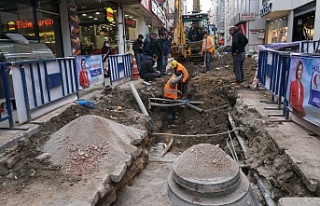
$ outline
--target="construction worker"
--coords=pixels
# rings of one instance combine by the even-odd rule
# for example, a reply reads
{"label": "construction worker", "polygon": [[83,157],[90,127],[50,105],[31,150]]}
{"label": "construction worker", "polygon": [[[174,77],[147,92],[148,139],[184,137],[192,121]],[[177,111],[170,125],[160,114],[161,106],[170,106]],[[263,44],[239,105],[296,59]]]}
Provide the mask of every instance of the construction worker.
{"label": "construction worker", "polygon": [[[164,87],[164,98],[175,100],[178,99],[179,95],[177,94],[180,92],[178,88],[179,83],[180,84],[183,77],[182,72],[180,71],[176,71],[175,69],[175,71],[173,74],[167,82]],[[175,111],[176,111],[175,107],[168,107],[167,114],[167,120],[168,128],[173,128],[177,126],[173,124],[173,121],[175,117]]]}
{"label": "construction worker", "polygon": [[180,96],[182,99],[186,97],[186,85],[188,82],[189,78],[189,74],[186,68],[180,63],[175,60],[174,59],[171,63],[171,68],[175,70],[174,71],[175,73],[180,72],[182,75],[182,80],[180,84],[179,83],[178,88],[181,92],[181,96]]}
{"label": "construction worker", "polygon": [[202,48],[200,52],[202,55],[205,54],[205,60],[206,73],[209,73],[210,69],[210,65],[213,53],[214,53],[214,44],[213,39],[209,36],[207,31],[206,30],[203,34],[203,37]]}

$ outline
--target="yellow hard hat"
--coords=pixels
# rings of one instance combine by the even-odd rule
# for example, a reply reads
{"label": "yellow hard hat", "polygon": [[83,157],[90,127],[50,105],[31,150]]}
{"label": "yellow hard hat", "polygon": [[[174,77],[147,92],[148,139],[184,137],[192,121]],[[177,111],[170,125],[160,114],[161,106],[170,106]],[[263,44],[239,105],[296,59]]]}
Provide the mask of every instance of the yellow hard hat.
{"label": "yellow hard hat", "polygon": [[173,68],[177,67],[178,62],[175,60],[174,59],[171,63],[171,68]]}

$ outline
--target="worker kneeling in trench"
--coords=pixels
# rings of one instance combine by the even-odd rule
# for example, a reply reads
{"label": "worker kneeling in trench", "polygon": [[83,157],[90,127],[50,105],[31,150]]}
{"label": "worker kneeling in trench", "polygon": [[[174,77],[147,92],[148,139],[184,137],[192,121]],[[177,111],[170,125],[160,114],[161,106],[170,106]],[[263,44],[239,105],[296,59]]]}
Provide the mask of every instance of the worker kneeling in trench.
{"label": "worker kneeling in trench", "polygon": [[[164,98],[175,100],[180,99],[187,96],[186,95],[185,91],[186,85],[189,79],[189,75],[188,72],[185,67],[181,64],[174,60],[171,64],[171,68],[173,68],[173,74],[167,82],[164,87]],[[167,114],[167,120],[168,128],[173,128],[177,126],[173,124],[173,122],[175,118],[176,108],[172,106],[173,107],[168,107]]]}

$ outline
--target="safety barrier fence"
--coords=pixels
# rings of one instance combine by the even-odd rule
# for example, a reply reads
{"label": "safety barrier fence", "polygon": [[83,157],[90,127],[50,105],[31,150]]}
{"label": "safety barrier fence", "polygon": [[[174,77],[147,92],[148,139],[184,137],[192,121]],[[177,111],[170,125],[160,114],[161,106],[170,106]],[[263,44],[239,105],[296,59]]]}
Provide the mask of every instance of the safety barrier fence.
{"label": "safety barrier fence", "polygon": [[[277,108],[267,108],[270,109],[274,109],[283,110],[283,114],[288,120],[289,112],[293,112],[297,116],[315,125],[320,125],[320,63],[320,56],[317,52],[319,45],[319,41],[303,41],[299,43],[299,50],[305,52],[301,53],[297,53],[285,51],[278,51],[270,48],[279,47],[279,44],[266,47],[260,47],[259,53],[258,70],[257,77],[259,81],[258,85],[263,87],[272,94],[272,102],[277,103]],[[296,42],[291,44],[296,46]]]}
{"label": "safety barrier fence", "polygon": [[259,84],[262,86],[272,94],[272,99],[273,101],[275,96],[277,99],[276,103],[277,103],[279,110],[284,102],[282,101],[285,96],[286,92],[286,88],[288,76],[288,70],[290,66],[290,52],[284,52],[272,50],[259,50],[259,65],[258,74]]}
{"label": "safety barrier fence", "polygon": [[110,77],[110,82],[111,86],[115,86],[115,84],[119,84],[127,79],[131,79],[132,73],[132,55],[130,54],[125,54],[123,55],[110,55],[108,59],[108,66]]}
{"label": "safety barrier fence", "polygon": [[9,83],[8,72],[7,72],[10,66],[8,63],[0,63],[0,91],[1,95],[0,100],[0,105],[1,109],[0,114],[0,122],[8,121],[10,129],[11,128],[14,126],[14,125],[12,113],[11,99],[10,96],[10,88]]}
{"label": "safety barrier fence", "polygon": [[[14,91],[17,108],[19,123],[29,121],[43,114],[61,106],[64,103],[51,104],[60,101],[65,97],[73,95],[73,100],[75,100],[78,90],[78,81],[75,64],[75,58],[71,57],[69,58],[63,58],[35,61],[29,61],[15,62],[12,75]],[[50,103],[50,108],[45,108],[49,105]]]}

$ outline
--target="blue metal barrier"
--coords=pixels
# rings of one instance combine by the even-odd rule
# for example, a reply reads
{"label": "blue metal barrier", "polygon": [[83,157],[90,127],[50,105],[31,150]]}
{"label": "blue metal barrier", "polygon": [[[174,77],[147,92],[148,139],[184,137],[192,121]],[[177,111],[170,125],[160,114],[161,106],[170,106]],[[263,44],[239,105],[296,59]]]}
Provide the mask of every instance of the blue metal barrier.
{"label": "blue metal barrier", "polygon": [[125,54],[123,55],[110,55],[108,59],[108,63],[110,78],[110,84],[112,85],[117,81],[122,80],[127,77],[130,77],[131,79],[132,73],[131,65],[132,63],[132,55],[130,54]]}
{"label": "blue metal barrier", "polygon": [[0,66],[0,73],[1,75],[0,79],[0,83],[3,89],[3,91],[0,91],[4,93],[5,105],[6,105],[5,108],[6,114],[5,111],[2,115],[0,112],[0,122],[8,120],[9,124],[9,127],[12,128],[14,127],[14,123],[13,121],[11,104],[10,93],[9,81],[8,80],[7,71],[6,71],[8,66],[11,66],[7,63],[1,63]]}
{"label": "blue metal barrier", "polygon": [[301,41],[300,43],[300,47],[299,52],[306,53],[313,53],[317,52],[318,49],[320,49],[319,44],[320,44],[320,40],[315,41],[313,40],[308,40],[306,41]]}
{"label": "blue metal barrier", "polygon": [[290,65],[290,53],[272,50],[260,50],[259,53],[258,70],[258,74],[259,84],[269,91],[272,95],[272,101],[274,101],[274,97],[277,97],[277,101],[278,107],[280,110],[282,102],[282,98],[285,98],[286,92],[286,85],[288,76],[288,72]]}
{"label": "blue metal barrier", "polygon": [[58,59],[44,60],[40,61],[36,61],[16,62],[15,64],[19,66],[22,87],[23,89],[23,94],[27,119],[29,122],[31,119],[31,113],[36,110],[40,108],[63,98],[73,94],[78,93],[79,89],[78,86],[78,82],[74,58],[60,58]]}

